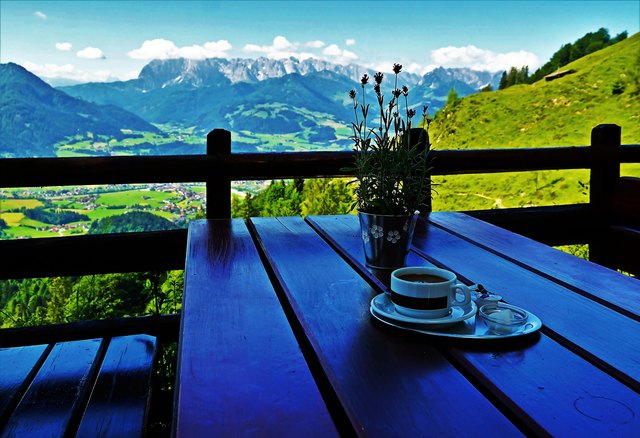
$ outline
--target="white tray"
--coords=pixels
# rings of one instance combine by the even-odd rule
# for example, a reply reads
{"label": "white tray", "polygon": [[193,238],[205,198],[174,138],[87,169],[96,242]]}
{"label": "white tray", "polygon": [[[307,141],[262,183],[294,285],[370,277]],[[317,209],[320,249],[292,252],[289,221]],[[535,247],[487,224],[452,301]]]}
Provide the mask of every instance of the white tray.
{"label": "white tray", "polygon": [[414,332],[430,335],[455,338],[474,339],[500,339],[521,336],[529,334],[539,330],[542,326],[542,322],[537,316],[530,312],[527,323],[518,330],[512,333],[502,334],[491,333],[482,319],[477,314],[466,320],[451,324],[441,326],[435,325],[408,324],[386,317],[375,309],[373,305],[370,308],[370,312],[374,318],[383,323],[397,328]]}

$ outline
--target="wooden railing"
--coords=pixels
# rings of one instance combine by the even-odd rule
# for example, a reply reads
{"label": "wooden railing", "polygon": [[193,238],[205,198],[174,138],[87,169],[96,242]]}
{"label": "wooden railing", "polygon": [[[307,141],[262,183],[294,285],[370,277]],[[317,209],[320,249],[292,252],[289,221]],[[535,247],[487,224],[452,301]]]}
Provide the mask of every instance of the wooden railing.
{"label": "wooden railing", "polygon": [[[36,187],[43,186],[183,182],[206,182],[207,216],[211,218],[230,217],[230,189],[232,181],[276,179],[300,177],[347,177],[340,169],[352,165],[353,152],[265,153],[231,154],[231,136],[227,130],[215,129],[207,135],[207,155],[151,156],[79,158],[40,158],[0,159],[0,187]],[[599,249],[597,231],[606,224],[613,208],[615,188],[620,176],[620,163],[640,163],[640,145],[621,145],[621,128],[616,125],[599,125],[592,130],[591,146],[518,149],[458,150],[434,150],[434,175],[470,174],[563,169],[590,169],[590,204],[469,212],[480,218],[549,244],[591,243],[593,258],[606,263],[604,248]],[[93,274],[98,273],[180,269],[184,266],[186,230],[14,240],[0,241],[0,252],[3,256],[0,265],[0,279]]]}

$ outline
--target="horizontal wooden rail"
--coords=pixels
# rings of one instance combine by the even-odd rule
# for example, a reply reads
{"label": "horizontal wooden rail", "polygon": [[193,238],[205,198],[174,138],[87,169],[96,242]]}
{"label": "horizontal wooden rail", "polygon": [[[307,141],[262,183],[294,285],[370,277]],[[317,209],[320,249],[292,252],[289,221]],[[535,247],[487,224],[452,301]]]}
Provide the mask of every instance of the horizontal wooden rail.
{"label": "horizontal wooden rail", "polygon": [[[606,215],[604,211],[598,211],[588,204],[580,204],[578,205],[567,205],[536,207],[465,211],[470,215],[482,220],[552,246],[568,245],[580,242],[587,242],[595,230],[602,229],[606,224]],[[567,230],[571,230],[570,234]]]}
{"label": "horizontal wooden rail", "polygon": [[80,275],[116,272],[135,272],[184,269],[187,229],[138,233],[127,233],[107,234],[15,240],[0,240],[0,252],[3,256],[0,265],[0,279]]}
{"label": "horizontal wooden rail", "polygon": [[632,144],[622,145],[619,148],[619,157],[621,163],[640,163],[640,145]]}
{"label": "horizontal wooden rail", "polygon": [[[137,183],[202,182],[207,184],[207,217],[230,217],[229,181],[349,176],[342,168],[353,166],[353,152],[321,152],[231,154],[231,140],[229,131],[215,129],[207,137],[207,155],[64,158],[0,159],[0,187],[29,187]],[[603,260],[610,257],[602,237],[591,238],[595,231],[601,234],[612,214],[615,188],[619,178],[620,163],[640,163],[640,145],[620,145],[621,129],[615,125],[600,125],[592,129],[591,146],[507,149],[455,150],[433,150],[435,175],[470,174],[565,169],[591,169],[589,205],[548,207],[470,212],[475,216],[551,245],[590,242],[590,252]],[[0,254],[9,255],[0,266],[0,279],[179,269],[184,267],[186,230],[165,232],[137,233],[0,241]]]}
{"label": "horizontal wooden rail", "polygon": [[[136,183],[205,182],[209,176],[222,172],[229,178],[236,181],[303,177],[348,176],[342,169],[353,165],[353,152],[297,152],[293,153],[261,153],[221,155],[197,155],[70,158],[32,158],[0,159],[0,187],[29,187]],[[597,152],[586,146],[571,147],[511,149],[433,150],[435,175],[509,172],[542,170],[591,168],[601,158]],[[620,150],[620,162],[640,162],[640,145],[621,145]]]}
{"label": "horizontal wooden rail", "polygon": [[[153,270],[175,270],[184,268],[187,230],[174,230],[142,233],[126,233],[18,240],[0,240],[0,254],[11,254],[0,266],[0,279],[99,274],[113,272],[137,272]],[[551,245],[562,245],[586,240],[590,232],[601,225],[602,215],[597,214],[588,204],[478,211],[468,211],[471,215]]]}
{"label": "horizontal wooden rail", "polygon": [[167,315],[160,315],[99,320],[81,321],[68,323],[36,326],[4,329],[0,329],[0,348],[18,346],[45,344],[75,340],[119,336],[144,333],[162,338],[167,341],[177,341],[180,322],[180,314],[169,314]]}

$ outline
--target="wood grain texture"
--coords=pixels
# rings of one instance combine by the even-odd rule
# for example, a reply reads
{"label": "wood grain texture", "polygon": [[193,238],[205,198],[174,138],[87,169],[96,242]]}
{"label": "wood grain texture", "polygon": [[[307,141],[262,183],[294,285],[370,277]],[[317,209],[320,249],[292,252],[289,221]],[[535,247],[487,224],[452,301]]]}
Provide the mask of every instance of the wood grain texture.
{"label": "wood grain texture", "polygon": [[447,360],[428,341],[416,342],[415,337],[390,332],[372,321],[369,311],[370,300],[380,291],[373,288],[334,251],[299,217],[287,218],[251,218],[261,244],[292,309],[348,418],[355,432],[364,436],[497,436],[516,435],[520,432]]}
{"label": "wood grain texture", "polygon": [[9,348],[0,348],[0,430],[13,409],[28,386],[33,376],[37,371],[47,349],[47,345],[35,345],[33,346],[24,346]]}
{"label": "wood grain texture", "polygon": [[[534,273],[516,264],[437,227],[427,227],[424,221],[419,221],[415,232],[414,249],[473,282],[483,284],[488,290],[502,295],[505,301],[529,310],[539,316],[543,322],[545,331],[577,353],[583,355],[632,387],[640,390],[640,323],[557,283]],[[615,289],[615,284],[609,284],[610,288]]]}
{"label": "wood grain texture", "polygon": [[610,307],[618,310],[635,319],[640,321],[640,281],[599,265],[574,256],[540,243],[461,213],[443,213],[431,214],[430,221],[436,225],[495,253],[528,269],[605,303]]}
{"label": "wood grain texture", "polygon": [[157,347],[156,338],[146,335],[133,335],[111,339],[94,387],[77,432],[78,437],[128,437],[145,436],[146,422],[150,400],[151,380],[153,373],[153,365]]}
{"label": "wood grain texture", "polygon": [[[476,379],[486,392],[493,394],[517,418],[528,427],[532,434],[539,435],[548,434],[556,436],[612,434],[620,436],[631,435],[640,427],[640,396],[636,392],[545,335],[528,337],[506,342],[458,342],[444,338],[437,343],[441,349],[462,365],[463,370]],[[306,219],[331,241],[365,276],[370,271],[365,267],[358,221],[354,216],[319,216]],[[412,266],[430,266],[429,262],[411,252],[406,263]],[[382,277],[380,287],[389,287],[389,280]]]}
{"label": "wood grain texture", "polygon": [[87,386],[93,383],[88,381],[101,341],[97,339],[60,343],[56,344],[38,372],[29,388],[0,434],[3,437],[58,437],[63,436],[76,410],[82,408],[78,403],[78,396]]}
{"label": "wood grain texture", "polygon": [[336,436],[335,428],[309,370],[244,222],[238,220],[195,221],[190,224],[185,275],[185,291],[183,299],[181,336],[179,341],[175,426],[175,435],[180,437],[257,435],[262,436]]}

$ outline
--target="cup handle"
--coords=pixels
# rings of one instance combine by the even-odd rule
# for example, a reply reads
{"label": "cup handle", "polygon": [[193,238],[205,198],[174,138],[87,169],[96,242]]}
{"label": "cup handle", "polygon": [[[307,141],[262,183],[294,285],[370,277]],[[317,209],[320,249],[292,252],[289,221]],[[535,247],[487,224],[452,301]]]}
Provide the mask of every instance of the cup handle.
{"label": "cup handle", "polygon": [[[469,287],[461,283],[457,282],[457,283],[453,285],[453,294],[452,305],[459,306],[464,306],[470,303],[471,300],[470,289]],[[457,292],[460,291],[464,294],[464,301],[457,301]]]}

